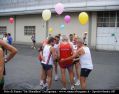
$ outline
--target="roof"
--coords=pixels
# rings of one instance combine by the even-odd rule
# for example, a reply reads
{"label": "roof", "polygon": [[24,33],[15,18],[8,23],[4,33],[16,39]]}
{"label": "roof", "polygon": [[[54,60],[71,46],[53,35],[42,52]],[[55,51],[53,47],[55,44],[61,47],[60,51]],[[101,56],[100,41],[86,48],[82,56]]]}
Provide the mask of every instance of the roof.
{"label": "roof", "polygon": [[[0,0],[0,16],[13,15],[31,14],[36,14],[40,13],[45,9],[49,9],[53,12],[55,11],[54,8],[55,4],[59,2],[60,1],[62,1],[60,0]],[[62,0],[63,1],[60,3],[63,3],[65,8],[65,12],[69,12],[84,11],[100,11],[119,10],[119,0]]]}

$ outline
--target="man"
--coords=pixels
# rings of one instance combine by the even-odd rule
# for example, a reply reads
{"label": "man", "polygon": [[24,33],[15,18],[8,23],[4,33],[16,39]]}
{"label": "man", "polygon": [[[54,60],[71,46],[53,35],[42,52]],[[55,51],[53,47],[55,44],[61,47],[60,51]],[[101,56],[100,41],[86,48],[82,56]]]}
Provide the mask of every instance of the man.
{"label": "man", "polygon": [[[57,71],[58,63],[58,57],[54,63],[54,67],[55,75],[55,81],[59,80],[58,79],[58,71],[57,73],[58,69]],[[59,36],[55,36],[55,43],[54,47],[56,52],[57,55],[58,53],[58,47],[60,39],[60,37]]]}
{"label": "man", "polygon": [[10,33],[9,32],[7,36],[8,44],[12,45],[12,42],[13,40]]}
{"label": "man", "polygon": [[[4,40],[0,40],[0,90],[3,90],[4,84],[4,75],[3,77],[4,73],[3,75],[4,71],[4,66],[5,64],[4,63],[8,62],[10,60],[14,57],[17,52],[17,49],[3,41]],[[4,56],[2,48],[3,47],[9,51],[10,53],[5,59]]]}
{"label": "man", "polygon": [[[43,70],[42,71],[44,75],[43,76],[43,80],[44,84],[42,89],[45,90],[49,90],[51,88],[52,80],[52,70],[54,61],[57,57],[55,53],[55,49],[53,48],[55,41],[54,43],[54,38],[53,37],[49,37],[48,40],[48,41],[44,48],[43,49],[43,58],[41,63],[42,65]],[[47,86],[48,83],[48,88]],[[47,78],[47,82],[46,80]]]}
{"label": "man", "polygon": [[87,32],[85,32],[83,38],[84,45],[87,45]]}
{"label": "man", "polygon": [[91,71],[93,70],[92,58],[91,57],[90,49],[83,44],[83,39],[82,41],[79,37],[77,41],[77,45],[78,49],[77,52],[72,55],[72,56],[65,59],[63,59],[59,62],[63,62],[62,63],[67,61],[68,60],[74,59],[75,57],[79,55],[80,57],[80,62],[81,68],[80,79],[81,89],[84,90],[86,89],[86,79]]}
{"label": "man", "polygon": [[69,36],[70,42],[73,42],[73,34],[70,34]]}
{"label": "man", "polygon": [[34,31],[31,38],[33,44],[32,48],[36,49],[35,44],[36,44],[35,33]]}
{"label": "man", "polygon": [[[68,69],[70,80],[71,86],[71,90],[74,90],[75,89],[74,85],[73,72],[73,64],[72,60],[67,60],[69,61],[63,62],[65,63],[59,62],[59,64],[61,71],[62,80],[63,88],[61,89],[66,90],[66,69]],[[65,35],[63,36],[62,37],[62,41],[59,45],[58,50],[59,48],[58,53],[58,55],[60,60],[63,59],[64,59],[71,56],[73,52],[73,49],[71,44],[70,43],[69,41],[68,43],[68,39]]]}

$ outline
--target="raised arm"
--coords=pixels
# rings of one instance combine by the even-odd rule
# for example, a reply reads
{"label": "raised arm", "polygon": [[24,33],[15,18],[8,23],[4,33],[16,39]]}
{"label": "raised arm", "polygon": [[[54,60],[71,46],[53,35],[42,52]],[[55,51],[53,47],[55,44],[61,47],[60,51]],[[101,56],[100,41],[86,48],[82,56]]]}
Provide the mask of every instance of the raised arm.
{"label": "raised arm", "polygon": [[7,58],[7,61],[11,60],[15,55],[17,53],[17,49],[16,48],[12,46],[7,43],[6,43],[2,40],[0,40],[0,45],[9,51],[10,53]]}

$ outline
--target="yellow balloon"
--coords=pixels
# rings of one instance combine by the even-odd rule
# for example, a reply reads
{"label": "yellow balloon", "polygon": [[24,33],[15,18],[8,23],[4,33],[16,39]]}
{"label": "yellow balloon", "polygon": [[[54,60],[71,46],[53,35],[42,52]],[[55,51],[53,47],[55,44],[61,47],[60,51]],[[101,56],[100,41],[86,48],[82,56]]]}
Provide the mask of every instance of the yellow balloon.
{"label": "yellow balloon", "polygon": [[85,25],[88,21],[89,20],[88,15],[86,12],[81,12],[78,17],[79,21],[82,25]]}
{"label": "yellow balloon", "polygon": [[42,13],[42,17],[44,21],[48,21],[51,17],[51,11],[49,10],[44,10]]}
{"label": "yellow balloon", "polygon": [[49,28],[48,32],[49,30],[49,32],[53,32],[53,28]]}

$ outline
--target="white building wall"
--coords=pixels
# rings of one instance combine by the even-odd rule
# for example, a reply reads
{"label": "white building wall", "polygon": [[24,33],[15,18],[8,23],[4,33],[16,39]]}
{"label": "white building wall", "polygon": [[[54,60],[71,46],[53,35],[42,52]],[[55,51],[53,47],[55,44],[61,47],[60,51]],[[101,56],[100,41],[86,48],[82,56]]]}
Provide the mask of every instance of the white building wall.
{"label": "white building wall", "polygon": [[36,42],[43,41],[41,40],[45,39],[46,35],[45,31],[46,33],[46,25],[44,21],[42,20],[41,15],[41,14],[37,15],[29,15],[17,16],[16,19],[16,42],[33,42],[31,40],[31,36],[24,35],[24,26],[36,26]]}

